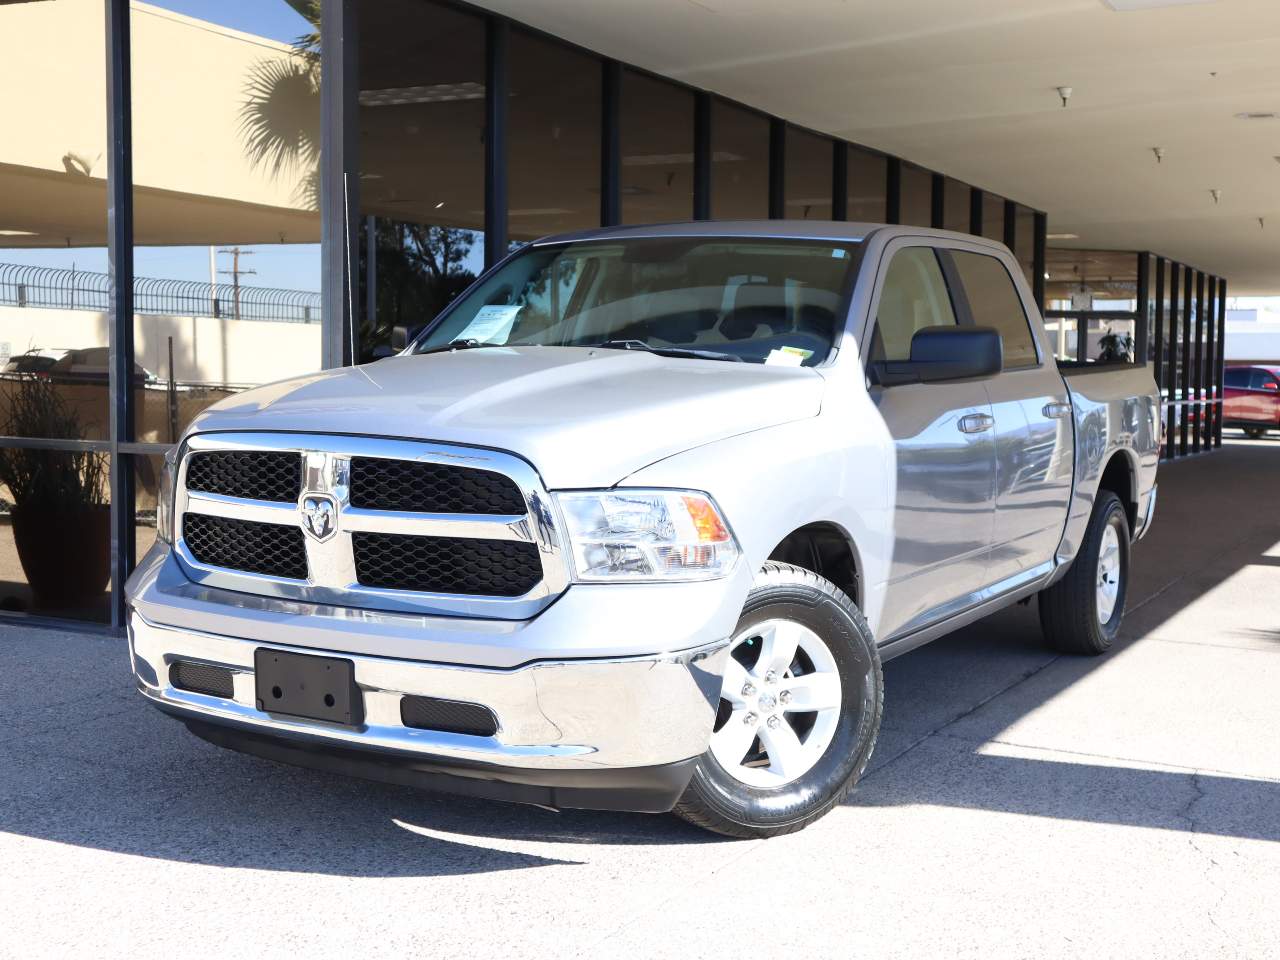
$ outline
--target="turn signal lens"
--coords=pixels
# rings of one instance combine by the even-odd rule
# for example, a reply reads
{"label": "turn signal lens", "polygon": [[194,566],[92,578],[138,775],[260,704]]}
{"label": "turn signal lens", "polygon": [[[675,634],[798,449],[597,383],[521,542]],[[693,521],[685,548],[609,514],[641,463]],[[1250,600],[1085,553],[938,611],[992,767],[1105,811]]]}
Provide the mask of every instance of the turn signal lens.
{"label": "turn signal lens", "polygon": [[555,495],[566,525],[576,579],[580,581],[683,581],[716,579],[730,574],[741,550],[714,502],[704,494],[688,491],[614,489],[606,491],[574,491]]}
{"label": "turn signal lens", "polygon": [[164,456],[158,484],[156,510],[156,521],[157,539],[166,543],[173,543],[173,518],[175,477],[176,469],[174,453],[171,449]]}

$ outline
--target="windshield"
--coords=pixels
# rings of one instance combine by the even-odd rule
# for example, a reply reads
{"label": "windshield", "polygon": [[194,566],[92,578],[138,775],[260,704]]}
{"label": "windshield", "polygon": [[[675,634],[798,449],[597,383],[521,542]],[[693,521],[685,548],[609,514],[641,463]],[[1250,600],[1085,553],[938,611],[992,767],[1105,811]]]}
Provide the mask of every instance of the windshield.
{"label": "windshield", "polygon": [[621,346],[774,364],[815,365],[830,354],[842,299],[855,259],[856,242],[743,238],[640,238],[531,247],[473,288],[413,345],[413,353],[439,348],[460,340],[470,345],[547,346]]}

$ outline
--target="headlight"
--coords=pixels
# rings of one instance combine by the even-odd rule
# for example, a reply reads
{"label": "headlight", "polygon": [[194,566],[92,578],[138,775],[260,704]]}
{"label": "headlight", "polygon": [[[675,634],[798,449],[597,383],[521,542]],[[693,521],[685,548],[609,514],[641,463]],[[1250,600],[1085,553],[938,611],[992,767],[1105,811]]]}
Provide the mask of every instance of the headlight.
{"label": "headlight", "polygon": [[164,456],[158,484],[156,514],[157,539],[167,543],[173,543],[173,519],[175,478],[176,468],[174,451],[170,450]]}
{"label": "headlight", "polygon": [[566,524],[576,580],[583,581],[682,581],[715,579],[729,575],[741,550],[714,502],[703,493],[679,490],[619,489],[615,490],[566,492],[555,495]]}

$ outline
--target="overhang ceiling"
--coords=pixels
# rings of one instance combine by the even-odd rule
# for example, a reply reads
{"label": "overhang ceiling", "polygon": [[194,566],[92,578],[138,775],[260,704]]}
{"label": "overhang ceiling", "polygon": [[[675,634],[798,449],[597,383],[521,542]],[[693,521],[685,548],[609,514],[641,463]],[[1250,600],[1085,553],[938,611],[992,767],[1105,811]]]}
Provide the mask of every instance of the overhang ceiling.
{"label": "overhang ceiling", "polygon": [[[1149,249],[1227,277],[1232,294],[1280,294],[1280,118],[1238,119],[1238,113],[1280,114],[1280,0],[1112,0],[1123,12],[1100,0],[647,0],[643,4],[587,0],[480,0],[480,5],[609,56],[741,101],[801,124],[895,154],[1048,212],[1050,234],[1077,234],[1050,244],[1088,248]],[[1073,88],[1065,109],[1055,88]]]}

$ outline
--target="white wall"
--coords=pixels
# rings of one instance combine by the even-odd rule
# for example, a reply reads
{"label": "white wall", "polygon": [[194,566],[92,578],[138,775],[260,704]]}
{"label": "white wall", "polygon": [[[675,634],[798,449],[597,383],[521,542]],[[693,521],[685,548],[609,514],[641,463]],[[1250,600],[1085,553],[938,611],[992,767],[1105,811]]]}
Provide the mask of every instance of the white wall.
{"label": "white wall", "polygon": [[[169,379],[168,340],[173,338],[174,378],[180,382],[236,387],[251,386],[316,371],[321,364],[321,325],[219,318],[140,315],[134,321],[136,361],[160,379]],[[0,354],[16,355],[31,349],[53,350],[107,346],[107,317],[103,312],[0,306]]]}

